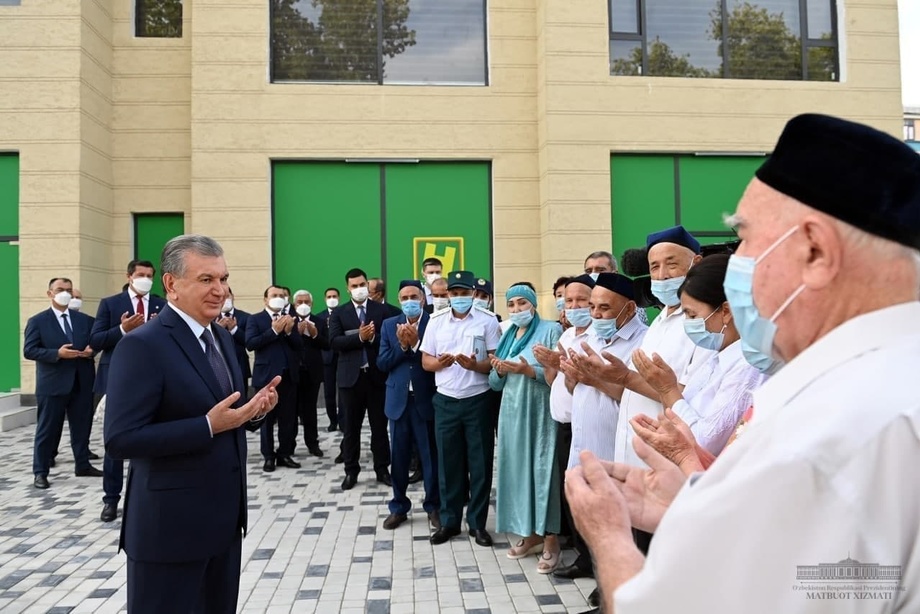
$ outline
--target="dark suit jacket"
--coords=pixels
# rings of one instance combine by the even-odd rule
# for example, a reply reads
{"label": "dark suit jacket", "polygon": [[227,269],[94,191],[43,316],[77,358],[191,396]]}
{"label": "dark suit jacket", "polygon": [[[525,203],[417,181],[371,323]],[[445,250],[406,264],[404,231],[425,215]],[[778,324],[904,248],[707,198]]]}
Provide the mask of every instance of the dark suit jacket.
{"label": "dark suit jacket", "polygon": [[288,369],[290,380],[296,383],[299,378],[300,354],[303,348],[303,341],[295,326],[290,335],[276,334],[272,328],[272,317],[263,310],[249,316],[245,336],[247,349],[255,352],[255,357],[252,378],[252,386],[256,389],[263,387],[274,377]]}
{"label": "dark suit jacket", "polygon": [[360,326],[354,302],[350,301],[336,308],[329,319],[329,339],[331,348],[338,352],[338,362],[336,375],[338,388],[349,388],[354,386],[358,379],[363,360],[362,349],[366,351],[370,377],[373,383],[382,385],[386,379],[376,366],[376,359],[379,351],[384,309],[382,304],[369,300],[365,301],[366,311],[365,322],[374,322],[376,334],[372,341],[362,343],[357,332]]}
{"label": "dark suit jacket", "polygon": [[[90,344],[97,353],[102,352],[98,367],[94,391],[98,394],[105,394],[107,389],[108,373],[112,357],[112,353],[118,343],[124,336],[120,331],[121,317],[124,313],[134,314],[135,308],[127,291],[102,299],[98,308],[92,330]],[[160,312],[167,304],[165,300],[157,296],[149,295],[149,317]]]}
{"label": "dark suit jacket", "polygon": [[326,333],[325,334],[326,348],[321,351],[324,365],[335,365],[337,362],[337,353],[331,349],[329,342],[328,331],[329,318],[331,314],[331,312],[328,308],[313,316],[313,321],[316,322],[323,321]]}
{"label": "dark suit jacket", "polygon": [[381,304],[384,308],[384,319],[393,318],[403,314],[401,308],[385,302]]}
{"label": "dark suit jacket", "polygon": [[[226,552],[241,530],[245,533],[247,521],[246,488],[246,435],[243,427],[212,436],[205,414],[224,397],[197,337],[176,312],[166,307],[157,318],[125,336],[115,348],[107,394],[104,428],[106,453],[117,459],[130,459],[120,545],[134,560],[169,563],[199,560]],[[215,325],[210,326],[229,369],[234,390],[243,393],[241,372],[234,359],[234,342],[227,331]]]}
{"label": "dark suit jacket", "polygon": [[[69,342],[58,320],[61,313],[50,307],[30,318],[25,329],[23,354],[26,359],[36,361],[36,395],[66,395],[72,392],[75,383],[79,381],[80,389],[87,392],[92,390],[95,377],[94,362],[92,358],[62,359],[58,357],[58,349]],[[68,312],[74,340],[72,345],[73,349],[81,350],[90,344],[90,337],[94,319],[84,314],[71,310]]]}
{"label": "dark suit jacket", "polygon": [[[426,371],[421,366],[421,352],[410,349],[405,351],[401,348],[396,334],[397,324],[404,324],[408,321],[405,315],[384,320],[381,337],[380,352],[377,358],[377,367],[388,374],[386,382],[385,413],[389,419],[396,420],[402,416],[406,408],[409,394],[409,382],[411,381],[415,397],[415,409],[423,420],[434,420],[434,412],[431,400],[436,390],[434,373]],[[430,317],[427,313],[423,313],[419,322],[419,341],[423,338]]]}
{"label": "dark suit jacket", "polygon": [[232,335],[235,345],[235,354],[239,363],[243,377],[247,380],[252,377],[251,368],[245,340],[246,325],[251,314],[247,312],[234,308],[230,316],[237,318],[237,331]]}
{"label": "dark suit jacket", "polygon": [[[321,320],[312,314],[310,319],[317,328],[317,335],[314,339],[306,335],[301,335],[303,343],[303,348],[300,362],[301,370],[307,372],[312,380],[318,382],[323,380],[324,368],[323,350],[328,348],[328,337],[327,322],[325,319]],[[306,319],[300,316],[294,316],[298,324]]]}

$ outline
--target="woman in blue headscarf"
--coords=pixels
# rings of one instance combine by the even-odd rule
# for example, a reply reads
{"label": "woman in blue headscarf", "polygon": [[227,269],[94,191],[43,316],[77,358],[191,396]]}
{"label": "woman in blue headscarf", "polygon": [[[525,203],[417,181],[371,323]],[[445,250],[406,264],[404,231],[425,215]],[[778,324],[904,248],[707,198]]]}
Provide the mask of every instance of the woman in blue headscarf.
{"label": "woman in blue headscarf", "polygon": [[558,566],[560,558],[557,535],[560,527],[560,476],[555,460],[556,438],[556,424],[550,413],[550,388],[545,379],[544,370],[533,356],[534,345],[555,348],[561,334],[561,326],[556,322],[542,321],[536,311],[537,303],[536,292],[531,284],[524,282],[513,285],[506,293],[507,306],[512,324],[502,336],[492,361],[490,384],[495,391],[503,390],[499,419],[497,452],[498,458],[496,511],[496,530],[524,537],[506,555],[513,560],[543,551],[536,570],[546,575]]}

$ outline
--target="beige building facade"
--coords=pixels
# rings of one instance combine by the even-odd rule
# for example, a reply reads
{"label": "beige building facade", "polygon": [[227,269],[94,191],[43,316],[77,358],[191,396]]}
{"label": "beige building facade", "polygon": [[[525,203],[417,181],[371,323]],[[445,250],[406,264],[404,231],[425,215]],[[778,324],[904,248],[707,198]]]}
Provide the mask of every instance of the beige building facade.
{"label": "beige building facade", "polygon": [[[135,218],[142,213],[182,213],[186,231],[212,235],[224,245],[238,302],[245,309],[260,309],[263,288],[273,279],[272,161],[419,160],[488,162],[492,272],[497,290],[523,278],[534,282],[546,298],[556,276],[578,272],[588,251],[611,248],[614,220],[628,212],[612,200],[611,156],[619,154],[762,154],[769,151],[786,120],[797,113],[815,111],[853,118],[900,136],[903,121],[900,94],[897,0],[837,0],[835,18],[839,70],[831,81],[611,76],[610,5],[596,0],[488,0],[485,10],[488,85],[413,85],[271,82],[270,3],[253,0],[185,0],[180,38],[136,37],[136,7],[131,0],[21,0],[21,4],[0,5],[0,151],[18,157],[18,229],[7,237],[18,254],[18,270],[3,269],[4,285],[18,282],[18,347],[0,347],[8,366],[12,350],[22,370],[18,387],[26,394],[34,389],[34,367],[21,359],[21,332],[30,316],[47,306],[45,292],[51,276],[70,276],[85,295],[85,312],[93,314],[100,298],[118,291],[124,282],[124,266],[135,254]],[[303,265],[350,268],[348,235],[360,220],[343,219],[340,226],[322,230],[342,240],[325,262]]]}

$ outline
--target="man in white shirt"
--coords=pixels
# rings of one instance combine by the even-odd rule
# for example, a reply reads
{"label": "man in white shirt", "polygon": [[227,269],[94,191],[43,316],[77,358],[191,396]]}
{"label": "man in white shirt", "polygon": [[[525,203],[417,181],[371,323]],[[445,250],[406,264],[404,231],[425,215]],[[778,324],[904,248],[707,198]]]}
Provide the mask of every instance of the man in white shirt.
{"label": "man in white shirt", "polygon": [[[686,483],[663,513],[661,483],[672,475],[671,465],[638,441],[635,446],[656,469],[648,472],[621,464],[605,465],[583,452],[581,466],[568,473],[566,487],[578,524],[594,552],[606,607],[618,614],[679,611],[683,614],[710,612],[920,612],[920,540],[920,488],[914,470],[920,463],[920,403],[913,380],[920,352],[920,157],[893,137],[863,125],[821,115],[801,115],[789,121],[773,153],[756,174],[729,221],[743,240],[725,276],[726,295],[748,352],[788,363],[754,394],[753,416],[742,436],[725,450],[707,471]],[[646,561],[630,541],[630,524],[656,530],[655,544]],[[866,570],[888,572],[866,582]]]}
{"label": "man in white shirt", "polygon": [[444,543],[459,534],[465,494],[468,484],[469,500],[466,517],[470,534],[479,546],[490,547],[493,541],[485,528],[492,481],[494,438],[488,375],[491,369],[490,359],[499,342],[499,325],[492,313],[473,306],[474,275],[468,271],[454,271],[447,276],[451,308],[434,314],[430,320],[420,348],[423,368],[434,373],[437,390],[433,399],[439,473],[441,527],[429,538],[434,545]]}

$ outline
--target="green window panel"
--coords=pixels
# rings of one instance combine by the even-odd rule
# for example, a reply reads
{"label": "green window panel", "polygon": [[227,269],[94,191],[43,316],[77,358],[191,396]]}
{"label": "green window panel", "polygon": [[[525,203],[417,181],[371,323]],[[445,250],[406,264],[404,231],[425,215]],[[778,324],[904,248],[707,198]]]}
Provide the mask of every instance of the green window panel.
{"label": "green window panel", "polygon": [[452,270],[471,270],[476,276],[492,279],[491,219],[490,212],[490,165],[485,162],[423,162],[416,164],[390,164],[385,166],[386,274],[392,290],[388,290],[388,301],[396,303],[396,284],[403,279],[420,279],[421,261],[432,255],[442,260],[445,275]]}
{"label": "green window panel", "polygon": [[618,258],[626,249],[644,247],[649,231],[674,225],[675,206],[674,161],[672,156],[636,155],[613,155],[611,159],[611,198],[612,208],[613,252]]}
{"label": "green window panel", "polygon": [[21,351],[20,344],[20,328],[18,262],[18,245],[7,242],[0,242],[0,269],[3,273],[5,289],[0,300],[0,392],[8,392],[20,386]]}
{"label": "green window panel", "polygon": [[0,154],[0,237],[17,236],[19,231],[18,215],[19,203],[19,157],[15,154]]}
{"label": "green window panel", "polygon": [[[733,237],[734,233],[723,224],[723,216],[734,212],[742,194],[759,166],[763,163],[764,158],[760,156],[680,156],[678,160],[679,164],[679,221],[688,230],[702,233],[719,233],[723,238],[716,238],[715,241]],[[712,238],[700,236],[701,242],[703,238]]]}
{"label": "green window panel", "polygon": [[351,268],[360,267],[371,277],[381,273],[382,249],[380,202],[381,186],[381,165],[338,162],[276,162],[273,166],[272,248],[273,252],[273,282],[290,287],[294,291],[303,288],[314,294],[315,307],[319,309],[323,304],[322,294],[327,287],[334,287],[344,294],[345,288],[344,274]]}
{"label": "green window panel", "polygon": [[184,213],[153,213],[151,214],[134,214],[135,245],[134,258],[140,260],[148,260],[153,263],[157,271],[151,292],[160,296],[165,296],[162,284],[161,257],[163,247],[171,239],[184,233]]}

